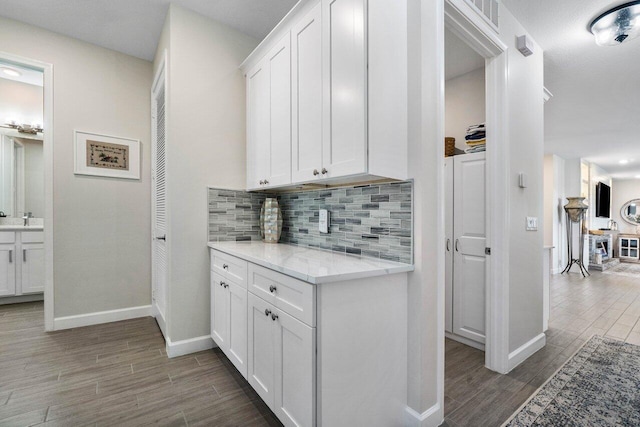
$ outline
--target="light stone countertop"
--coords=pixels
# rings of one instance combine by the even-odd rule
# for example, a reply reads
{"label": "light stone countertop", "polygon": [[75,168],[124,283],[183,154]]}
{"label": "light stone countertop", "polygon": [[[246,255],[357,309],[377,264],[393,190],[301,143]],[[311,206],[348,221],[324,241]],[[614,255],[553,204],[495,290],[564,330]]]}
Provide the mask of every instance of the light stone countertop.
{"label": "light stone countertop", "polygon": [[250,242],[209,242],[208,247],[301,280],[313,284],[328,283],[414,271],[413,265],[316,249],[286,244],[270,244],[259,241]]}

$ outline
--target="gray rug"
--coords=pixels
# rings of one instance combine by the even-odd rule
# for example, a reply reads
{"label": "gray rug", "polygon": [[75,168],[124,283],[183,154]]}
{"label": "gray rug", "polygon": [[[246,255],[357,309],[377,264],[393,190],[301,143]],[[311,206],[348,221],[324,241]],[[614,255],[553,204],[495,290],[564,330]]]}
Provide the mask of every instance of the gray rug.
{"label": "gray rug", "polygon": [[504,425],[511,427],[538,426],[640,426],[640,346],[638,346],[599,336],[594,336],[559,369]]}
{"label": "gray rug", "polygon": [[609,274],[640,278],[640,264],[628,263],[620,263],[620,264],[610,269],[603,272],[603,274]]}

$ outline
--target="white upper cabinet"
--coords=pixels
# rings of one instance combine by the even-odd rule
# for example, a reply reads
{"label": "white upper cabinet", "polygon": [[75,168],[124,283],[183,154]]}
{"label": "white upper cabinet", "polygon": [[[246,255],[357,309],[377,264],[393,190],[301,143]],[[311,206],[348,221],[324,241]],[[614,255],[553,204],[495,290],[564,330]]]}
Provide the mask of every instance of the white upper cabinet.
{"label": "white upper cabinet", "polygon": [[292,101],[292,181],[297,182],[303,182],[320,178],[322,167],[322,133],[323,113],[322,108],[323,86],[321,4],[318,4],[306,15],[294,25],[291,31],[292,41],[292,76],[293,80]]}
{"label": "white upper cabinet", "polygon": [[327,178],[367,173],[366,157],[367,153],[366,126],[367,67],[365,30],[366,26],[365,0],[322,0],[323,36],[323,66],[325,79],[324,92],[324,109],[323,144],[323,166]]}
{"label": "white upper cabinet", "polygon": [[250,71],[247,77],[247,186],[250,190],[291,184],[291,50],[289,33],[274,47],[259,64]]}
{"label": "white upper cabinet", "polygon": [[[355,182],[381,178],[407,179],[407,35],[407,8],[405,0],[301,0],[240,67],[247,74],[248,190],[318,182]],[[290,156],[286,156],[285,138],[287,122],[290,126]],[[290,73],[285,72],[286,52],[290,53]],[[285,48],[284,40],[290,40],[290,49]]]}

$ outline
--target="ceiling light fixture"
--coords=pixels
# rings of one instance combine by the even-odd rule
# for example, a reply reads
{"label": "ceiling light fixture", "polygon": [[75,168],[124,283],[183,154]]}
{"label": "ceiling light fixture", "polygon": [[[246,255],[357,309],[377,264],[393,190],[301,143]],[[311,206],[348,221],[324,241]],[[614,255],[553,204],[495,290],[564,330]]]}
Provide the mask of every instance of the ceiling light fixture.
{"label": "ceiling light fixture", "polygon": [[627,164],[630,162],[627,160],[620,160],[619,163],[623,165]]}
{"label": "ceiling light fixture", "polygon": [[595,37],[597,44],[601,46],[611,46],[618,45],[628,40],[630,40],[640,35],[640,0],[636,0],[615,7],[607,11],[596,18],[592,21],[589,27],[590,31]]}
{"label": "ceiling light fixture", "polygon": [[19,77],[23,74],[18,71],[12,68],[2,67],[1,69],[3,73],[9,76],[14,77]]}

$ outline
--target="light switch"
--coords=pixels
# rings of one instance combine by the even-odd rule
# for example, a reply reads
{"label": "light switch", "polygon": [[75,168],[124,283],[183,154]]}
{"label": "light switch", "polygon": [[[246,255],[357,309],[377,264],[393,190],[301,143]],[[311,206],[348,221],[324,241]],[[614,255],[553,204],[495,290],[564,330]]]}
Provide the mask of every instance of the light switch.
{"label": "light switch", "polygon": [[329,233],[330,218],[330,214],[328,210],[324,209],[320,209],[319,212],[319,229],[320,233],[327,234]]}
{"label": "light switch", "polygon": [[529,231],[537,231],[538,229],[538,218],[536,217],[527,217],[526,220],[526,230]]}

